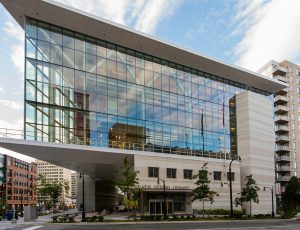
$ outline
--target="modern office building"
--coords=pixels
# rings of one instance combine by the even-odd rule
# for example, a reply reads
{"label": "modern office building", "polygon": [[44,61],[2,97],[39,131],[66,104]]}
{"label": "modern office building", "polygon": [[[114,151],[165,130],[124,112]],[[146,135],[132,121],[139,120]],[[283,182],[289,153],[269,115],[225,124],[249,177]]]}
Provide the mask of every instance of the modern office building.
{"label": "modern office building", "polygon": [[36,205],[37,202],[35,193],[34,188],[36,181],[36,163],[29,163],[7,155],[0,154],[0,202],[3,213],[1,214],[5,214],[7,210],[13,210],[23,211],[24,206],[31,205]]}
{"label": "modern office building", "polygon": [[[120,168],[126,155],[133,167],[139,171],[139,211],[146,214],[158,214],[162,213],[163,192],[162,185],[157,185],[157,178],[164,178],[167,190],[168,213],[190,213],[194,209],[200,209],[200,202],[191,202],[191,191],[195,186],[191,176],[199,171],[204,163],[208,163],[209,176],[212,189],[219,193],[213,204],[207,203],[207,208],[230,208],[229,198],[228,175],[230,161],[238,155],[242,157],[242,162],[234,161],[232,165],[233,187],[234,198],[240,191],[246,176],[252,173],[259,186],[273,186],[275,181],[274,168],[274,145],[273,94],[286,87],[285,84],[253,72],[230,65],[162,41],[152,37],[58,3],[50,1],[30,0],[1,0],[3,5],[24,29],[26,42],[25,51],[25,140],[0,139],[0,146],[83,173],[85,177],[85,209],[98,211],[115,206],[115,192],[110,182],[111,177],[120,178]],[[271,213],[271,193],[260,191],[260,205],[252,205],[253,213]],[[82,180],[80,180],[78,205],[82,202]],[[249,211],[248,204],[243,205]]]}
{"label": "modern office building", "polygon": [[300,163],[300,89],[300,66],[285,60],[279,63],[274,61],[270,61],[259,70],[260,73],[286,83],[287,87],[274,94],[275,130],[276,140],[276,180],[280,185],[278,191],[278,195],[285,191],[285,185],[290,180],[291,176],[295,176],[299,177],[300,173],[299,167]]}

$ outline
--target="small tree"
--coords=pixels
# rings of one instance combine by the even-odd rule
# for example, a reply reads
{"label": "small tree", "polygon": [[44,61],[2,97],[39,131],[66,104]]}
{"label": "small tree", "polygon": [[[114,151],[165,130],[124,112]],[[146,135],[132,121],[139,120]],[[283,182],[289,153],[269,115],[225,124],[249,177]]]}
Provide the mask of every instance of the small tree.
{"label": "small tree", "polygon": [[37,177],[37,182],[35,188],[37,194],[39,206],[43,205],[44,206],[48,208],[48,209],[54,206],[58,203],[60,199],[63,195],[63,194],[65,190],[66,194],[69,189],[69,183],[66,181],[61,182],[55,181],[48,181],[44,175],[40,174]]}
{"label": "small tree", "polygon": [[297,204],[299,204],[300,200],[300,181],[297,177],[293,176],[287,184],[285,190],[285,191],[282,195],[282,206],[284,210],[285,213],[287,213],[296,209],[297,208]]}
{"label": "small tree", "polygon": [[126,156],[123,161],[123,165],[121,169],[122,180],[116,183],[117,188],[124,194],[124,201],[123,199],[124,204],[127,209],[131,208],[135,208],[138,206],[137,201],[137,195],[139,190],[138,187],[138,180],[137,175],[139,172],[134,170],[134,168],[129,164],[128,157]]}
{"label": "small tree", "polygon": [[253,178],[253,174],[246,176],[246,184],[244,188],[242,190],[239,197],[236,197],[235,202],[236,207],[243,204],[245,202],[250,202],[250,218],[252,215],[252,201],[255,203],[259,203],[258,191],[260,190],[260,189]]}
{"label": "small tree", "polygon": [[204,203],[205,199],[209,200],[212,204],[214,201],[214,197],[215,195],[218,196],[218,193],[210,189],[209,184],[210,184],[210,180],[208,178],[207,163],[204,163],[201,170],[199,170],[198,174],[194,175],[193,178],[196,179],[195,186],[196,184],[196,188],[192,191],[192,201],[198,200],[203,202],[203,218],[204,216]]}

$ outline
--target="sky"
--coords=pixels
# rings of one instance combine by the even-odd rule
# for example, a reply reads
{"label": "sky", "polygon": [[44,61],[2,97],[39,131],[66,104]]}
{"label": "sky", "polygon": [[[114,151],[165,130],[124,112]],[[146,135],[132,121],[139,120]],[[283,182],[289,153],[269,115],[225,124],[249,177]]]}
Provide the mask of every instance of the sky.
{"label": "sky", "polygon": [[[156,37],[163,40],[219,60],[255,71],[270,60],[281,61],[286,59],[300,65],[300,0],[121,0],[56,0],[56,1],[90,13]],[[8,13],[0,3],[0,137],[3,128],[23,130],[24,75],[24,33],[22,29]],[[0,148],[0,152],[18,157],[29,162],[33,159]]]}

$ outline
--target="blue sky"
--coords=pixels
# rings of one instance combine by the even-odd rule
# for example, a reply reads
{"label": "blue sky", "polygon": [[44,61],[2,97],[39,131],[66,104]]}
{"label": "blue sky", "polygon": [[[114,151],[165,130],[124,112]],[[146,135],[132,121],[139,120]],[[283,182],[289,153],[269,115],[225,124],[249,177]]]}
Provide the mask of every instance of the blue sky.
{"label": "blue sky", "polygon": [[[297,64],[300,64],[300,0],[294,0],[121,0],[57,0],[57,1],[124,25],[181,46],[211,57],[255,71],[271,59],[278,61],[287,59]],[[23,129],[23,86],[24,46],[23,31],[0,3],[0,104],[1,108],[0,119],[0,128]]]}

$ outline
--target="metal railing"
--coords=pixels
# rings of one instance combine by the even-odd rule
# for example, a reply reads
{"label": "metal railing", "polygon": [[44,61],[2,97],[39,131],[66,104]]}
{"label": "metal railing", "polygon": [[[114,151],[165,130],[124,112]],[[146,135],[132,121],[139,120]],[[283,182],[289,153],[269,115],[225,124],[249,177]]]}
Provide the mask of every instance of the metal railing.
{"label": "metal railing", "polygon": [[[50,142],[69,144],[84,145],[98,147],[112,148],[119,149],[140,151],[160,153],[181,155],[203,157],[219,159],[225,159],[225,154],[222,152],[215,152],[203,150],[201,149],[195,150],[188,147],[179,147],[163,146],[155,144],[149,143],[137,143],[121,141],[111,140],[107,140],[103,138],[90,138],[88,137],[82,138],[74,136],[70,137],[64,137],[61,139],[57,139],[52,135],[39,131],[29,132],[27,130],[25,135],[24,132],[25,131],[12,129],[0,128],[0,138],[31,140],[33,141]],[[226,159],[231,159],[231,154],[226,152]]]}
{"label": "metal railing", "polygon": [[275,107],[275,112],[278,111],[286,111],[287,112],[288,111],[288,107],[280,105],[276,106]]}
{"label": "metal railing", "polygon": [[289,127],[284,125],[277,125],[279,126],[275,126],[275,131],[289,131]]}
{"label": "metal railing", "polygon": [[277,181],[281,181],[285,182],[290,181],[290,178],[292,177],[288,176],[278,176]]}
{"label": "metal railing", "polygon": [[285,171],[291,171],[291,170],[290,166],[278,166],[277,171],[282,171],[280,172]]}
{"label": "metal railing", "polygon": [[288,116],[278,115],[279,116],[275,116],[275,121],[281,121],[279,120],[285,121],[289,121],[289,120]]}
{"label": "metal railing", "polygon": [[288,102],[288,98],[285,96],[284,96],[279,95],[275,97],[274,100],[275,101],[281,100],[282,101]]}
{"label": "metal railing", "polygon": [[288,156],[277,156],[276,159],[278,161],[290,161],[290,157]]}
{"label": "metal railing", "polygon": [[289,141],[290,139],[288,135],[277,135],[275,140],[278,141]]}
{"label": "metal railing", "polygon": [[276,145],[276,151],[289,151],[290,150],[289,146],[280,145]]}

